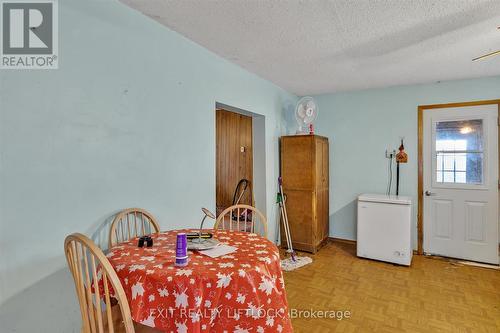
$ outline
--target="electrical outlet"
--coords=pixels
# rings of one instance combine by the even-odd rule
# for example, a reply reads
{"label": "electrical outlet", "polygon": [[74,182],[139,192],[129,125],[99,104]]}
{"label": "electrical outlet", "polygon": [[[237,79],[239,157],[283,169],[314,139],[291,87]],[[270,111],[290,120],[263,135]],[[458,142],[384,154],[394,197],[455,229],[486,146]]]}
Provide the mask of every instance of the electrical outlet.
{"label": "electrical outlet", "polygon": [[394,149],[390,150],[392,149],[386,149],[385,153],[385,157],[389,159],[391,159],[395,157],[396,155],[396,150]]}

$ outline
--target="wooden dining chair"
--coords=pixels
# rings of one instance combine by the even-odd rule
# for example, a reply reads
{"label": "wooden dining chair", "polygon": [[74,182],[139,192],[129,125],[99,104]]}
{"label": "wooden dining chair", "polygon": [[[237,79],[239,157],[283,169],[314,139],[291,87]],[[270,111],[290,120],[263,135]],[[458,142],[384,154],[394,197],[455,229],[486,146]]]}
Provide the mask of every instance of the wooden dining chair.
{"label": "wooden dining chair", "polygon": [[118,243],[124,242],[133,238],[159,232],[160,228],[158,223],[154,216],[146,210],[139,208],[130,208],[124,210],[117,214],[112,223],[110,228],[109,239],[109,248],[110,248]]}
{"label": "wooden dining chair", "polygon": [[220,229],[225,230],[233,230],[257,233],[267,238],[267,219],[261,212],[254,207],[242,204],[238,204],[226,208],[218,217],[213,228],[216,230]]}
{"label": "wooden dining chair", "polygon": [[[91,333],[116,332],[135,333],[134,325],[131,316],[130,308],[123,288],[117,275],[112,266],[102,251],[97,247],[95,243],[83,234],[75,233],[66,237],[64,245],[68,265],[73,276],[80,307],[82,319],[82,333]],[[100,289],[97,285],[98,277],[102,280],[103,287],[101,295]],[[110,289],[114,292],[112,296],[110,292]]]}

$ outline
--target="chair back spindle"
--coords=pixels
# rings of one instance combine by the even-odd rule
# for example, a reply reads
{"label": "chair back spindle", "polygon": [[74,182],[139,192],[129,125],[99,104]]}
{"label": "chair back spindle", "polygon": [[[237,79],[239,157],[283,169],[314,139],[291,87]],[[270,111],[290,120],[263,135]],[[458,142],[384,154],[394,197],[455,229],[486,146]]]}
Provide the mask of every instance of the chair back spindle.
{"label": "chair back spindle", "polygon": [[214,226],[215,230],[219,229],[226,230],[235,230],[256,233],[267,238],[267,219],[261,212],[254,207],[242,204],[234,205],[227,208],[219,215]]}
{"label": "chair back spindle", "polygon": [[112,223],[110,228],[109,239],[109,248],[119,243],[127,241],[133,238],[159,232],[160,230],[159,224],[153,215],[145,210],[140,208],[130,208],[124,210],[117,214]]}
{"label": "chair back spindle", "polygon": [[[128,333],[135,333],[128,302],[124,290],[116,273],[108,260],[102,251],[97,247],[95,243],[83,234],[75,233],[66,237],[64,245],[66,258],[74,280],[82,318],[82,333],[99,333],[121,331]],[[111,307],[119,305],[119,311]],[[99,288],[99,283],[102,279],[102,288]],[[119,315],[121,318],[112,319]]]}

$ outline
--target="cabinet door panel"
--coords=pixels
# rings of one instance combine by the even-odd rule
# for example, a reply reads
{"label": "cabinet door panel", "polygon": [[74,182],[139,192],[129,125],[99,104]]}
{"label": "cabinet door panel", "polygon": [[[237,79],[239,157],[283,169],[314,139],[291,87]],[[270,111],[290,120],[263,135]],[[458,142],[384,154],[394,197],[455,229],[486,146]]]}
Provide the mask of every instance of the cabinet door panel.
{"label": "cabinet door panel", "polygon": [[323,138],[315,138],[315,172],[316,176],[315,177],[316,181],[315,186],[318,189],[328,188],[329,179],[328,168],[328,141]]}
{"label": "cabinet door panel", "polygon": [[[322,148],[323,152],[322,157],[323,157],[322,162],[323,178],[322,186],[327,189],[329,188],[329,145],[327,140],[325,140],[324,139]],[[328,198],[328,193],[327,196]]]}
{"label": "cabinet door panel", "polygon": [[322,189],[317,191],[318,203],[317,229],[317,233],[316,244],[320,243],[322,241],[329,236],[329,194],[328,189]]}
{"label": "cabinet door panel", "polygon": [[297,137],[283,137],[281,140],[281,173],[283,180],[283,187],[291,189],[300,189],[309,190],[313,189],[314,183],[313,174],[312,170],[314,157],[313,144],[313,136],[299,136]]}
{"label": "cabinet door panel", "polygon": [[[312,208],[313,198],[313,192],[309,191],[295,190],[287,190],[285,193],[287,199],[286,204],[290,229],[294,248],[308,251],[312,251],[312,234],[313,212]],[[282,245],[286,246],[286,241],[283,227],[281,230]]]}

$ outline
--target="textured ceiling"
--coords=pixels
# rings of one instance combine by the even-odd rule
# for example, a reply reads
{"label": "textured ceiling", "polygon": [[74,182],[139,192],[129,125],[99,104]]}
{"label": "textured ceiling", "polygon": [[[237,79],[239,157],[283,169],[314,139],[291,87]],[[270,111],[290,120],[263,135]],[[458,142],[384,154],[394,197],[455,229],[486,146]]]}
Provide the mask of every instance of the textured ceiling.
{"label": "textured ceiling", "polygon": [[298,95],[305,95],[458,79],[500,75],[500,56],[472,63],[473,58],[500,48],[500,0],[329,0],[301,1],[291,0],[120,0],[230,61]]}

